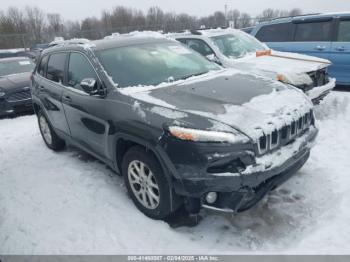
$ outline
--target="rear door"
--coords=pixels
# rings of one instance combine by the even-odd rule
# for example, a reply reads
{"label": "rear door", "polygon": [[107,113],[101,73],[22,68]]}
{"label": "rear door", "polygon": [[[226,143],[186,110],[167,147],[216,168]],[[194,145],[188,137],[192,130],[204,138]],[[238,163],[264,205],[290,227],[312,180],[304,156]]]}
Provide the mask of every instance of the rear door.
{"label": "rear door", "polygon": [[69,130],[65,116],[62,104],[62,97],[64,77],[64,69],[67,57],[67,53],[61,52],[48,55],[43,57],[37,71],[38,75],[36,83],[35,88],[39,98],[45,109],[45,111],[49,119],[52,126],[56,129],[69,135]]}
{"label": "rear door", "polygon": [[294,40],[289,51],[318,57],[326,59],[330,58],[331,43],[332,35],[334,31],[334,23],[333,18],[329,17],[330,18],[308,19],[304,19],[294,20],[293,22],[295,25]]}
{"label": "rear door", "polygon": [[109,125],[104,119],[106,119],[106,103],[105,99],[99,96],[92,96],[84,92],[80,84],[83,79],[88,78],[94,78],[101,86],[101,82],[94,68],[85,55],[79,52],[70,53],[67,65],[67,81],[62,96],[62,101],[71,133],[71,135],[81,146],[103,158],[107,156],[106,147]]}
{"label": "rear door", "polygon": [[330,74],[337,79],[338,84],[350,85],[350,17],[344,17],[337,21],[337,26],[336,35],[333,43],[332,41],[330,59],[333,64],[330,70]]}

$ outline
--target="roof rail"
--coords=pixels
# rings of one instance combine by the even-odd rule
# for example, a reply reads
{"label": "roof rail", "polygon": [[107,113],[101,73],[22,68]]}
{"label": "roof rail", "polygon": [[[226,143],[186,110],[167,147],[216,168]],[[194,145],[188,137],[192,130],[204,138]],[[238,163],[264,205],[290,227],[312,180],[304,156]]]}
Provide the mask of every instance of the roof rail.
{"label": "roof rail", "polygon": [[72,44],[85,44],[90,42],[90,40],[82,38],[72,38],[74,39],[65,40],[53,41],[48,45],[49,47],[65,45]]}
{"label": "roof rail", "polygon": [[280,19],[289,18],[301,17],[305,16],[318,15],[323,14],[321,13],[308,13],[310,14],[306,14],[291,16],[277,17],[268,19],[265,21],[272,21]]}
{"label": "roof rail", "polygon": [[201,30],[205,30],[203,29],[198,29],[194,30],[190,30],[190,33],[194,35],[201,35],[203,34],[199,31]]}

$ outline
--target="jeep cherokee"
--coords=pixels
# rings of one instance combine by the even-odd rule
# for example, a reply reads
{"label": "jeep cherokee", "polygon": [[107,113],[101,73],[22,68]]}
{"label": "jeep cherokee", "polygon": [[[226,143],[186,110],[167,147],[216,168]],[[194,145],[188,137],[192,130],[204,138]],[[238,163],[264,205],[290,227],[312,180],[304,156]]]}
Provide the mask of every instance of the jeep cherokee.
{"label": "jeep cherokee", "polygon": [[32,92],[34,107],[43,139],[47,146],[54,150],[60,150],[67,144],[75,145],[104,162],[124,177],[126,187],[135,205],[146,215],[155,219],[164,219],[184,205],[190,213],[198,213],[202,207],[221,211],[240,212],[252,207],[268,192],[285,181],[304,165],[308,158],[317,133],[311,102],[302,92],[276,81],[232,69],[224,69],[176,41],[161,37],[130,34],[84,43],[62,43],[43,51],[32,79]]}

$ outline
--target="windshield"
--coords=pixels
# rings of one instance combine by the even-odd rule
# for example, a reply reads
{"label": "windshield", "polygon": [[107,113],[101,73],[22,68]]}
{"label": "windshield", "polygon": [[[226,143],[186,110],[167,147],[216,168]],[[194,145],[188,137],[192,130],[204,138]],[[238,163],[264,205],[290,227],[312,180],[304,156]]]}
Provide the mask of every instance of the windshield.
{"label": "windshield", "polygon": [[23,59],[23,60],[10,61],[4,62],[0,62],[0,76],[4,76],[8,75],[24,73],[33,71],[34,67],[35,67],[32,61],[31,61],[27,59]]}
{"label": "windshield", "polygon": [[118,83],[118,87],[157,85],[164,82],[170,82],[191,77],[191,76],[203,74],[213,70],[218,70],[220,67],[204,58],[200,55],[178,43],[175,42],[158,43],[143,44],[124,47],[120,47],[104,50],[96,51],[100,61],[107,72],[112,78],[114,83]]}
{"label": "windshield", "polygon": [[258,51],[267,50],[266,46],[251,36],[246,34],[247,33],[239,32],[241,33],[223,35],[219,36],[211,37],[214,43],[219,49],[222,54],[229,58],[233,58],[235,59],[243,57],[248,54]]}

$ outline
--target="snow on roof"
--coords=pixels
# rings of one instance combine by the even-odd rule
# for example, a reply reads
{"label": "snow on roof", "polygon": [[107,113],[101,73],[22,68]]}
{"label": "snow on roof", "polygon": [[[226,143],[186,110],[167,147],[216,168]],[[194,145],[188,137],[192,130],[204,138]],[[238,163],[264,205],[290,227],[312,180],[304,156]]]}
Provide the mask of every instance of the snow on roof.
{"label": "snow on roof", "polygon": [[55,40],[49,43],[49,46],[61,45],[70,44],[86,44],[90,43],[90,40],[83,38],[74,38],[66,40],[62,39]]}
{"label": "snow on roof", "polygon": [[162,31],[134,31],[125,34],[113,33],[110,35],[105,37],[104,39],[113,39],[123,37],[130,37],[149,38],[166,38],[166,34],[165,36]]}

